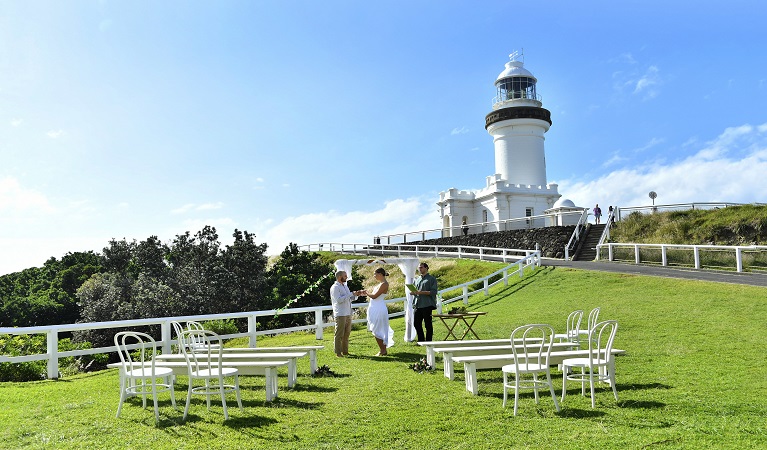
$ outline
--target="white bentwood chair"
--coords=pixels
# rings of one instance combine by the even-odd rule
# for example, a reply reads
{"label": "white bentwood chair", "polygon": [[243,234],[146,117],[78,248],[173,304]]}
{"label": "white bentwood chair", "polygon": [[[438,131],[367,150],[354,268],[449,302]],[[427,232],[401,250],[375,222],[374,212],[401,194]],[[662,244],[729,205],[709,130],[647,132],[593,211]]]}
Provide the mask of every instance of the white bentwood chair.
{"label": "white bentwood chair", "polygon": [[573,343],[575,347],[580,345],[580,337],[579,332],[584,312],[583,310],[576,310],[568,314],[566,326],[566,333],[559,333],[554,335],[554,339],[556,339],[560,342],[568,342]]}
{"label": "white bentwood chair", "polygon": [[[589,382],[591,395],[591,406],[595,409],[595,401],[594,388],[595,382],[604,381],[611,386],[616,402],[618,397],[615,379],[615,356],[611,353],[618,326],[617,320],[608,320],[596,324],[591,330],[588,337],[589,350],[588,357],[565,359],[562,364],[563,377],[562,396],[562,402],[565,399],[567,380],[581,382],[581,393],[585,396],[585,383]],[[581,368],[580,372],[569,373],[574,369]]]}
{"label": "white bentwood chair", "polygon": [[[204,330],[187,330],[182,333],[180,339],[180,346],[184,355],[188,370],[189,384],[183,419],[185,420],[188,415],[192,394],[206,395],[208,411],[210,410],[211,396],[220,395],[222,403],[225,421],[229,419],[225,394],[234,392],[239,408],[243,410],[240,393],[238,368],[224,367],[222,354],[223,344],[220,337],[215,332]],[[233,383],[225,384],[225,378],[233,377]],[[205,385],[195,386],[195,380],[202,380]]]}
{"label": "white bentwood chair", "polygon": [[[173,376],[172,369],[163,367],[157,367],[154,360],[154,356],[159,353],[156,343],[150,335],[141,332],[125,331],[114,334],[114,341],[122,364],[120,380],[120,400],[116,416],[119,418],[124,401],[128,398],[134,396],[141,396],[143,401],[143,407],[146,408],[146,397],[152,394],[156,422],[159,422],[159,414],[157,393],[169,391],[174,410],[176,406],[173,384]],[[158,383],[157,379],[161,379],[163,383]]]}
{"label": "white bentwood chair", "polygon": [[[511,340],[514,363],[502,367],[504,390],[503,405],[505,409],[509,389],[514,389],[514,413],[516,417],[518,406],[519,391],[523,389],[533,389],[537,405],[539,401],[538,390],[548,386],[553,399],[556,411],[560,409],[552,383],[549,365],[549,359],[553,344],[554,330],[550,325],[542,324],[530,324],[518,327],[511,333]],[[545,375],[545,379],[538,379],[541,374]],[[514,377],[513,381],[508,380],[509,375]]]}
{"label": "white bentwood chair", "polygon": [[[185,326],[180,322],[176,321],[172,321],[171,324],[172,325],[176,335],[178,343],[178,353],[182,355],[182,345],[181,336],[183,332],[188,330],[205,331],[204,327],[200,322],[194,321],[186,321]],[[191,348],[195,351],[204,351],[206,350],[202,343],[194,340],[187,342],[187,345],[191,345]]]}
{"label": "white bentwood chair", "polygon": [[600,307],[594,307],[590,312],[588,316],[587,323],[587,329],[580,329],[579,332],[581,336],[588,336],[591,329],[598,323],[598,319],[600,311]]}

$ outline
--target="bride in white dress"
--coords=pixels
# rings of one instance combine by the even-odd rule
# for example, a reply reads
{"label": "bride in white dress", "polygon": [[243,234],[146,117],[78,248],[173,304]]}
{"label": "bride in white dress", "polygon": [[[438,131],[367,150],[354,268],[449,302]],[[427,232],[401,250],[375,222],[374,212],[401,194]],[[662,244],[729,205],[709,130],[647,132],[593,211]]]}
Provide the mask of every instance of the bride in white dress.
{"label": "bride in white dress", "polygon": [[375,270],[374,277],[380,283],[370,290],[366,290],[365,293],[369,298],[370,302],[367,313],[368,328],[373,334],[379,347],[379,352],[375,356],[387,356],[387,347],[394,346],[393,331],[389,325],[388,309],[384,301],[388,292],[389,285],[386,279],[387,273],[382,267]]}

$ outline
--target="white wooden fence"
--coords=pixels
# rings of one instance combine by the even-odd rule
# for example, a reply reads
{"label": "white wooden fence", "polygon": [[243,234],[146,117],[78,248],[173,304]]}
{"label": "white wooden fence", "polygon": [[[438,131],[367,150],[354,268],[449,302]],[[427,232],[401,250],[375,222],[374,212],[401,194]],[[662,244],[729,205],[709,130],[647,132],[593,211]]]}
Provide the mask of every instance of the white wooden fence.
{"label": "white wooden fence", "polygon": [[[616,243],[606,243],[597,245],[597,261],[601,258],[602,254],[606,248],[608,261],[616,261],[615,254],[617,249],[627,249],[634,254],[634,262],[637,264],[651,262],[659,263],[663,266],[669,266],[668,250],[673,249],[686,251],[691,253],[693,264],[695,269],[701,269],[701,251],[718,252],[724,252],[733,256],[735,268],[737,272],[744,272],[744,254],[754,253],[755,254],[767,251],[767,246],[734,246],[700,245],[660,244]],[[660,260],[647,258],[642,258],[641,251],[644,250],[660,250]]]}
{"label": "white wooden fence", "polygon": [[[154,325],[159,325],[161,329],[161,338],[158,342],[164,353],[170,353],[172,345],[176,343],[172,338],[172,327],[171,322],[192,320],[196,321],[221,320],[247,318],[248,327],[247,332],[221,336],[226,339],[241,337],[248,337],[249,347],[256,347],[256,336],[290,332],[314,330],[317,340],[322,340],[324,327],[334,326],[333,322],[325,322],[325,311],[332,311],[332,306],[324,306],[232,313],[169,317],[115,321],[69,324],[29,327],[0,327],[0,335],[21,335],[44,334],[47,339],[47,353],[19,356],[0,355],[0,363],[18,363],[32,361],[47,360],[47,377],[56,380],[59,376],[59,358],[94,354],[116,352],[115,346],[69,351],[58,351],[59,335],[66,332],[101,329],[118,329]],[[481,291],[488,296],[490,287],[502,283],[507,284],[510,277],[515,276],[523,278],[527,267],[533,270],[541,265],[540,252],[533,251],[517,250],[528,254],[516,262],[486,276],[455,286],[448,287],[438,292],[440,299],[444,293],[460,290],[462,294],[438,303],[440,313],[442,305],[461,300],[467,305],[470,296]],[[278,315],[314,313],[314,324],[296,327],[266,330],[257,330],[257,318]],[[470,287],[479,282],[484,282],[481,290],[469,291]],[[393,303],[405,301],[405,297],[388,299],[385,303]],[[353,308],[364,308],[368,303],[352,304]],[[404,312],[390,314],[390,318],[403,316]],[[366,319],[357,319],[352,323],[366,323]],[[500,274],[500,278],[492,283],[488,281]],[[502,255],[504,261],[508,258],[505,250]],[[347,245],[346,253],[351,253]],[[430,256],[421,252],[420,256]]]}

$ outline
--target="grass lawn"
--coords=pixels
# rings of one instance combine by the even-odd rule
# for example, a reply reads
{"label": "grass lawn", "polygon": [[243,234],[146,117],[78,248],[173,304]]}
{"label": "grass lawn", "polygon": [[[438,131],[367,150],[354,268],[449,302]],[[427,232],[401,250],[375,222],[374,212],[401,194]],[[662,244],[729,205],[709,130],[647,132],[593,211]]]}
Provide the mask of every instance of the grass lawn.
{"label": "grass lawn", "polygon": [[[433,373],[417,373],[407,367],[425,354],[418,345],[403,342],[403,319],[392,320],[396,342],[388,357],[373,357],[377,347],[371,335],[359,326],[353,331],[350,346],[352,358],[337,359],[332,352],[332,330],[327,328],[318,364],[328,364],[338,377],[311,378],[308,374],[308,360],[300,361],[297,387],[288,390],[285,377],[281,375],[278,400],[266,404],[262,377],[242,377],[244,411],[230,408],[230,420],[224,423],[220,402],[207,412],[203,398],[195,396],[187,423],[181,421],[186,382],[182,376],[175,386],[180,410],[173,411],[167,393],[162,396],[160,425],[155,426],[153,410],[140,408],[140,399],[130,399],[118,420],[115,416],[118,400],[117,371],[100,371],[59,380],[24,383],[0,383],[0,448],[439,448],[767,448],[767,380],[765,338],[767,319],[767,291],[763,288],[544,267],[526,278],[493,289],[490,296],[473,296],[469,308],[487,312],[474,326],[481,338],[507,338],[514,326],[535,322],[550,323],[561,333],[570,310],[601,307],[600,320],[617,319],[620,324],[615,346],[628,352],[617,360],[617,383],[620,400],[616,403],[607,385],[597,389],[597,409],[591,409],[589,397],[580,397],[580,387],[572,383],[561,413],[555,413],[550,396],[542,395],[538,406],[529,392],[521,396],[518,417],[502,407],[502,375],[499,369],[479,372],[479,396],[466,392],[461,367],[454,382],[442,377],[441,366]],[[317,344],[313,334],[301,333],[260,339],[259,346]],[[443,325],[435,320],[435,339],[443,337]],[[561,373],[554,371],[555,382],[561,395]]]}

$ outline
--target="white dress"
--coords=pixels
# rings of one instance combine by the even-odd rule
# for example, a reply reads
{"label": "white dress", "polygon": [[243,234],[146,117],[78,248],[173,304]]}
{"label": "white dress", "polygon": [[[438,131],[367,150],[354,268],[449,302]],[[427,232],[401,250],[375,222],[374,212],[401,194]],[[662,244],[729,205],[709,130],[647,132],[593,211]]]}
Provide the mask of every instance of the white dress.
{"label": "white dress", "polygon": [[[382,339],[386,344],[387,348],[394,345],[394,333],[391,327],[389,326],[388,309],[385,302],[386,294],[383,294],[374,299],[370,297],[370,304],[367,311],[368,330],[377,338]],[[380,283],[373,292],[374,295],[380,288]]]}

